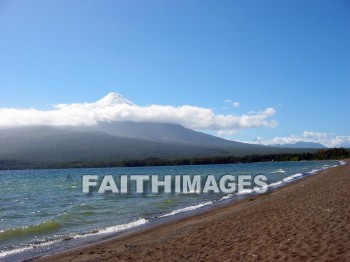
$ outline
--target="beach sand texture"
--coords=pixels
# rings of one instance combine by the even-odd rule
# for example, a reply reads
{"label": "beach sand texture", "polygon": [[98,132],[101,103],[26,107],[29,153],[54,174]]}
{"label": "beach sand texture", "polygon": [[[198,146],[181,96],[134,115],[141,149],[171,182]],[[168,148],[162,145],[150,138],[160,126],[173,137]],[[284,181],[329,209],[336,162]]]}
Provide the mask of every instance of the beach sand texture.
{"label": "beach sand texture", "polygon": [[228,204],[201,214],[169,222],[84,247],[36,259],[35,261],[182,261],[186,260],[193,261],[271,261],[276,260],[299,261],[350,261],[350,161],[345,161],[349,164],[323,171],[315,175],[301,179],[286,186],[269,193],[248,198],[240,202]]}

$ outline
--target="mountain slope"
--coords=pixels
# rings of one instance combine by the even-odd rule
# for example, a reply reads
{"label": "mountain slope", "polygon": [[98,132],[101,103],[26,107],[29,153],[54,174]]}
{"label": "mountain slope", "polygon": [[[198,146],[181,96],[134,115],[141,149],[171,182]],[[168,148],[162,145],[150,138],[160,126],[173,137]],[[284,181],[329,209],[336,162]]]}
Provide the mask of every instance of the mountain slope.
{"label": "mountain slope", "polygon": [[[27,165],[37,167],[42,164],[46,166],[51,163],[70,163],[78,161],[88,163],[92,161],[97,162],[129,160],[144,159],[153,157],[173,159],[202,157],[211,156],[225,156],[229,155],[240,156],[251,154],[285,153],[288,152],[300,152],[300,149],[296,149],[274,148],[228,141],[198,132],[187,129],[180,126],[167,124],[160,128],[163,124],[158,124],[154,125],[149,123],[137,123],[138,131],[132,132],[125,127],[130,127],[130,123],[126,123],[123,127],[127,130],[131,132],[130,136],[136,136],[138,132],[143,133],[143,138],[127,137],[123,137],[109,134],[100,130],[88,130],[84,127],[80,127],[81,129],[70,127],[50,127],[46,126],[26,127],[22,127],[0,130],[0,167],[1,161],[5,161],[6,168],[12,167],[8,162],[14,161],[14,165],[25,166]],[[116,127],[112,125],[103,127],[111,133],[116,132],[121,132],[121,130],[116,131]],[[137,127],[131,124],[132,128]]]}
{"label": "mountain slope", "polygon": [[120,123],[103,124],[93,127],[52,127],[46,126],[22,127],[0,130],[0,160],[12,160],[38,162],[62,162],[85,161],[104,161],[119,160],[142,159],[151,157],[168,158],[196,157],[222,155],[241,155],[282,151],[284,149],[279,149],[230,141],[191,130],[178,125],[153,123]]}
{"label": "mountain slope", "polygon": [[160,142],[194,145],[229,148],[233,147],[236,148],[256,148],[261,146],[254,145],[232,141],[227,140],[217,137],[192,130],[184,127],[180,125],[163,123],[159,123],[141,122],[143,123],[126,121],[124,122],[101,123],[95,126],[72,128],[81,131],[100,131],[113,136],[141,139],[146,140]]}
{"label": "mountain slope", "polygon": [[51,162],[74,161],[111,160],[140,159],[151,157],[174,157],[220,155],[229,153],[229,151],[219,147],[211,147],[199,144],[193,145],[170,142],[152,141],[141,139],[130,138],[114,136],[98,131],[80,131],[63,128],[45,127],[24,127],[4,130],[0,130],[0,159],[7,159],[25,161],[46,161]]}

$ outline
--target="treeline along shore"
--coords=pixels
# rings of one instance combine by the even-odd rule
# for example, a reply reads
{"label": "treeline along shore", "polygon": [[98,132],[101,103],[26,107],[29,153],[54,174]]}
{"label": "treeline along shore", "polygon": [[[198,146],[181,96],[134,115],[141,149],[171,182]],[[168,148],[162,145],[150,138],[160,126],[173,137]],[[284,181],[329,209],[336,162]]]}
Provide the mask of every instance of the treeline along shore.
{"label": "treeline along shore", "polygon": [[92,168],[115,167],[126,167],[149,166],[164,166],[187,165],[198,165],[221,164],[228,164],[247,163],[260,162],[283,161],[299,161],[322,160],[335,160],[346,159],[350,157],[350,149],[340,148],[333,148],[331,149],[323,149],[312,153],[308,152],[298,153],[262,154],[254,154],[242,156],[218,156],[204,157],[182,158],[173,159],[159,158],[152,158],[129,160],[107,161],[100,160],[84,161],[60,162],[23,162],[16,160],[0,160],[0,170],[40,169],[53,169],[76,168]]}

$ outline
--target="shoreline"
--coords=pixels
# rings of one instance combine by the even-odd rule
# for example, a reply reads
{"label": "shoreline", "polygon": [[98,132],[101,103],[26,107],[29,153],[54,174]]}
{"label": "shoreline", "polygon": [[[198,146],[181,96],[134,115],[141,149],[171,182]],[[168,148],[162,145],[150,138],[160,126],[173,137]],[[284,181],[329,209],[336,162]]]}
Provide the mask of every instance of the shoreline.
{"label": "shoreline", "polygon": [[[28,260],[29,261],[48,261],[53,259],[60,261],[94,261],[100,259],[116,259],[120,260],[141,259],[145,260],[164,259],[168,260],[217,258],[242,260],[258,258],[262,258],[255,249],[260,246],[251,247],[251,252],[240,251],[239,245],[246,249],[250,246],[244,238],[253,240],[256,235],[265,234],[273,224],[280,224],[282,216],[271,217],[266,209],[272,206],[279,206],[284,199],[290,199],[307,185],[309,189],[318,191],[314,184],[320,184],[319,180],[333,178],[332,173],[349,173],[349,159],[346,165],[332,168],[321,171],[314,175],[304,177],[266,193],[249,196],[241,200],[213,205],[210,209],[198,211],[187,216],[179,217],[122,233],[117,236],[88,245]],[[238,229],[238,233],[233,235],[224,241],[220,241],[227,252],[219,251],[214,247],[217,242],[211,242],[212,236],[216,235],[220,238],[227,238],[226,233],[230,228],[234,231]],[[301,258],[295,250],[293,256],[287,252],[277,252],[271,259],[286,258]],[[258,241],[261,245],[272,237],[266,235],[262,237],[256,237],[254,242]],[[256,232],[252,232],[243,225],[252,223],[260,229]],[[260,226],[256,225],[257,221],[251,219],[255,218],[264,218]],[[296,202],[295,206],[302,209],[304,204]],[[273,221],[272,225],[265,222],[269,217]],[[239,231],[248,231],[243,236]],[[285,242],[289,238],[279,240]],[[278,245],[277,238],[274,244]],[[326,259],[332,256],[327,254]],[[261,230],[262,225],[266,230]],[[346,249],[350,250],[349,244]],[[350,241],[350,232],[348,235]],[[346,256],[345,254],[337,254]]]}

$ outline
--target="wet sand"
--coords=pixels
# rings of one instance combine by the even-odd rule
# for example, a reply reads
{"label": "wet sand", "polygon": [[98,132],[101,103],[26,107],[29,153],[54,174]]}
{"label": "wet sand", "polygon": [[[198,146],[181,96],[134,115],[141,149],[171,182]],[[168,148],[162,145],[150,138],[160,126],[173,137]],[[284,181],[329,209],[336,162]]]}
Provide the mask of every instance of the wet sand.
{"label": "wet sand", "polygon": [[230,261],[278,260],[303,261],[327,261],[331,260],[342,261],[350,261],[350,160],[348,164],[320,172],[315,175],[304,178],[269,193],[252,197],[239,202],[227,204],[204,213],[151,227],[91,245],[36,259],[35,261],[181,261],[185,260]]}

